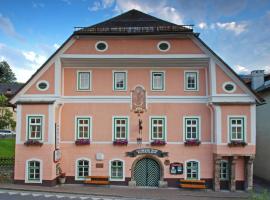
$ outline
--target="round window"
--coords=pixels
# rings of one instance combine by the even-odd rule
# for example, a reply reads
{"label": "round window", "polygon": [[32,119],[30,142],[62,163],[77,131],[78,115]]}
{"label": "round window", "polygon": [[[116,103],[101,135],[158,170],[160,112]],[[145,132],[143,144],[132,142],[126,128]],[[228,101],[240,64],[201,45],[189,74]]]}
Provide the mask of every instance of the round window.
{"label": "round window", "polygon": [[170,47],[170,43],[165,41],[162,41],[158,43],[158,49],[161,51],[168,51]]}
{"label": "round window", "polygon": [[100,41],[96,43],[96,50],[99,51],[106,51],[108,47],[108,44],[107,43],[103,41]]}
{"label": "round window", "polygon": [[229,93],[231,93],[235,91],[236,87],[234,83],[230,82],[227,82],[223,84],[223,90]]}
{"label": "round window", "polygon": [[46,81],[39,81],[36,86],[37,86],[38,90],[44,91],[48,89],[49,87],[49,83]]}

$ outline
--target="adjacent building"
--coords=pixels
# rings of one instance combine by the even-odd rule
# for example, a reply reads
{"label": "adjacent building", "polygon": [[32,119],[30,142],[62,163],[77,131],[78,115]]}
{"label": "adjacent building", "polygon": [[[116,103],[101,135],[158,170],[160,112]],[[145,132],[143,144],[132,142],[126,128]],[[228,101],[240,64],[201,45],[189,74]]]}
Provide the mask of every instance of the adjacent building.
{"label": "adjacent building", "polygon": [[13,98],[11,102],[17,104],[17,124],[15,178],[16,183],[55,185],[59,166],[66,174],[68,183],[80,183],[89,175],[97,176],[104,175],[110,176],[110,184],[137,186],[163,186],[178,187],[180,179],[206,180],[208,187],[218,190],[223,189],[252,189],[253,165],[256,146],[256,104],[262,103],[262,99],[258,98],[230,67],[205,44],[193,30],[192,26],[177,25],[151,16],[136,10],[132,10],[118,16],[90,27],[78,28],[50,58],[39,69]]}

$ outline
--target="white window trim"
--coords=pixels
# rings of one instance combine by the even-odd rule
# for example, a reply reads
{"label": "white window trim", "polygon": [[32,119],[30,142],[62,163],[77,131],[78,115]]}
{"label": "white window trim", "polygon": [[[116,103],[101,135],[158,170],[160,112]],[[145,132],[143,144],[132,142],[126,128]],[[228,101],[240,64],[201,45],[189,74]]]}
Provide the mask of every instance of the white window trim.
{"label": "white window trim", "polygon": [[75,180],[79,181],[84,180],[86,179],[78,177],[78,161],[81,160],[85,160],[89,162],[89,175],[87,176],[91,176],[91,160],[89,158],[83,157],[79,157],[81,158],[77,158],[75,162]]}
{"label": "white window trim", "polygon": [[[43,179],[43,161],[39,159],[35,158],[31,158],[31,159],[26,160],[25,165],[25,183],[42,183]],[[37,181],[33,180],[29,180],[28,177],[29,170],[28,167],[28,162],[30,162],[31,161],[38,161],[40,164],[40,180]]]}
{"label": "white window trim", "polygon": [[[77,86],[77,91],[81,92],[88,91],[92,91],[92,71],[90,70],[77,70],[76,74],[77,74],[76,82]],[[90,78],[89,83],[90,84],[89,87],[90,85],[89,89],[80,89],[79,86],[79,73],[85,73],[83,72],[88,73],[90,73],[90,77],[88,78]]]}
{"label": "white window trim", "polygon": [[200,172],[201,174],[201,165],[199,160],[193,159],[188,159],[190,160],[186,160],[185,163],[184,170],[185,168],[184,172],[185,170],[185,180],[187,180],[187,163],[193,161],[197,162],[198,164],[198,179],[199,181],[201,177]]}
{"label": "white window trim", "polygon": [[[108,49],[108,43],[104,41],[98,41],[97,43],[96,41],[95,47],[96,51],[103,52],[107,51]],[[103,50],[101,50],[97,48],[98,44],[101,44],[99,43],[104,43],[106,46],[107,47]]]}
{"label": "white window trim", "polygon": [[[115,158],[114,158],[110,160],[109,163],[109,180],[112,181],[125,181],[125,161],[121,159]],[[115,179],[111,178],[111,162],[113,162],[114,161],[121,161],[123,164],[123,178],[121,179]]]}
{"label": "white window trim", "polygon": [[112,142],[114,142],[114,134],[115,126],[114,122],[116,118],[127,118],[127,124],[128,122],[127,129],[127,134],[126,132],[127,136],[127,141],[129,141],[130,137],[130,120],[129,116],[113,116],[112,119]]}
{"label": "white window trim", "polygon": [[92,116],[87,115],[79,116],[77,116],[76,114],[74,124],[75,126],[75,130],[74,134],[75,132],[74,139],[76,142],[77,138],[77,119],[80,118],[89,118],[90,120],[89,136],[90,141],[92,141],[92,131],[93,125],[92,120]]}
{"label": "white window trim", "polygon": [[[199,71],[200,70],[184,70],[184,91],[187,92],[198,92],[200,87],[199,80],[200,80],[199,76],[200,78]],[[196,91],[195,89],[186,89],[186,73],[195,73],[193,72],[197,73],[197,81],[196,79],[197,83],[197,87]]]}
{"label": "white window trim", "polygon": [[[228,168],[227,169],[227,178],[226,179],[222,178],[221,177],[221,172],[220,175],[220,180],[223,181],[228,181],[229,179],[229,164],[228,160],[222,160],[220,161],[220,165],[223,163],[227,163]],[[221,165],[220,167],[220,172],[221,170]]]}
{"label": "white window trim", "polygon": [[[151,91],[156,92],[166,91],[166,71],[162,70],[151,70],[150,73],[150,85]],[[163,83],[163,89],[153,89],[153,73],[163,73],[163,78],[164,76]]]}
{"label": "white window trim", "polygon": [[[50,85],[48,81],[44,80],[41,80],[36,83],[36,88],[40,91],[47,91],[48,90]],[[43,89],[42,89],[37,86],[41,83],[46,83],[47,85],[47,87]]]}
{"label": "white window trim", "polygon": [[[113,81],[112,90],[115,91],[119,91],[119,92],[123,91],[127,91],[128,85],[128,71],[126,70],[113,70],[112,73],[112,77]],[[126,74],[125,77],[125,89],[116,89],[115,84],[115,73],[119,73],[117,72],[121,73],[125,73]]]}
{"label": "white window trim", "polygon": [[26,134],[25,141],[29,140],[28,139],[28,133],[29,129],[28,118],[31,117],[42,117],[42,127],[41,131],[42,131],[41,135],[42,139],[37,141],[44,142],[45,132],[45,115],[41,114],[36,114],[32,113],[34,114],[27,114],[26,117]]}
{"label": "white window trim", "polygon": [[201,140],[202,131],[201,126],[201,116],[190,116],[187,115],[183,116],[183,141],[186,142],[186,126],[185,122],[187,118],[198,119],[199,123],[198,121],[199,124],[198,125],[199,129],[198,134],[199,137],[198,138],[200,142]]}
{"label": "white window trim", "polygon": [[[160,41],[159,43],[158,41],[157,48],[158,50],[162,52],[166,52],[170,50],[171,46],[169,42],[167,41]],[[168,45],[168,49],[164,50],[160,49],[159,46],[161,43],[166,43]]]}
{"label": "white window trim", "polygon": [[[229,93],[234,93],[236,90],[236,84],[230,81],[226,82],[224,82],[222,86],[224,92]],[[226,90],[225,86],[228,84],[230,84],[234,86],[234,89],[231,91]]]}
{"label": "white window trim", "polygon": [[152,119],[159,118],[163,118],[164,120],[165,125],[164,132],[164,141],[167,142],[167,116],[149,116],[149,141],[152,142],[155,140],[152,140]]}
{"label": "white window trim", "polygon": [[[228,115],[227,118],[227,143],[230,143],[231,142],[230,127],[230,118],[243,118],[244,124],[243,123],[244,127],[244,136],[243,141],[245,142],[247,142],[247,116],[245,115]],[[234,141],[241,141],[243,140],[231,140]]]}

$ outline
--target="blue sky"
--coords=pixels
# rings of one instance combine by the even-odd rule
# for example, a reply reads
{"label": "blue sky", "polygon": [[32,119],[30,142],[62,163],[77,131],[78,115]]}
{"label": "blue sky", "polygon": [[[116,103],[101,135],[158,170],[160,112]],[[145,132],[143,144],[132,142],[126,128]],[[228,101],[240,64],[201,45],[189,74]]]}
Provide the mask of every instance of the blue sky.
{"label": "blue sky", "polygon": [[195,24],[195,31],[200,33],[200,37],[238,73],[248,73],[254,69],[264,69],[270,73],[270,0],[204,0],[104,0],[0,0],[0,61],[5,60],[10,64],[18,79],[18,81],[25,82],[41,65],[72,33],[75,26],[88,26],[102,21],[122,13],[131,9],[137,9],[160,18],[179,24]]}

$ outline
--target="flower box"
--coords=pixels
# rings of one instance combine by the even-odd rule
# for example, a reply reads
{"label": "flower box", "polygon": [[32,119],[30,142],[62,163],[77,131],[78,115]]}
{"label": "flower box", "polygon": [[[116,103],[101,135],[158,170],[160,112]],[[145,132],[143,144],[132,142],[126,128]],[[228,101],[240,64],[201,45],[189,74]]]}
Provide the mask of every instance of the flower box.
{"label": "flower box", "polygon": [[116,145],[127,145],[128,143],[129,142],[125,139],[117,139],[113,141],[113,144]]}
{"label": "flower box", "polygon": [[166,145],[166,141],[162,140],[153,140],[151,143],[152,146],[159,146]]}
{"label": "flower box", "polygon": [[88,139],[77,139],[75,142],[76,145],[89,145],[90,144],[90,140]]}
{"label": "flower box", "polygon": [[243,141],[230,141],[232,142],[228,143],[228,146],[231,147],[243,147],[247,145],[247,143]]}
{"label": "flower box", "polygon": [[24,145],[29,146],[42,146],[43,144],[41,141],[37,140],[29,140],[25,141]]}
{"label": "flower box", "polygon": [[187,146],[197,146],[201,144],[201,141],[196,139],[197,140],[187,140],[183,143]]}

